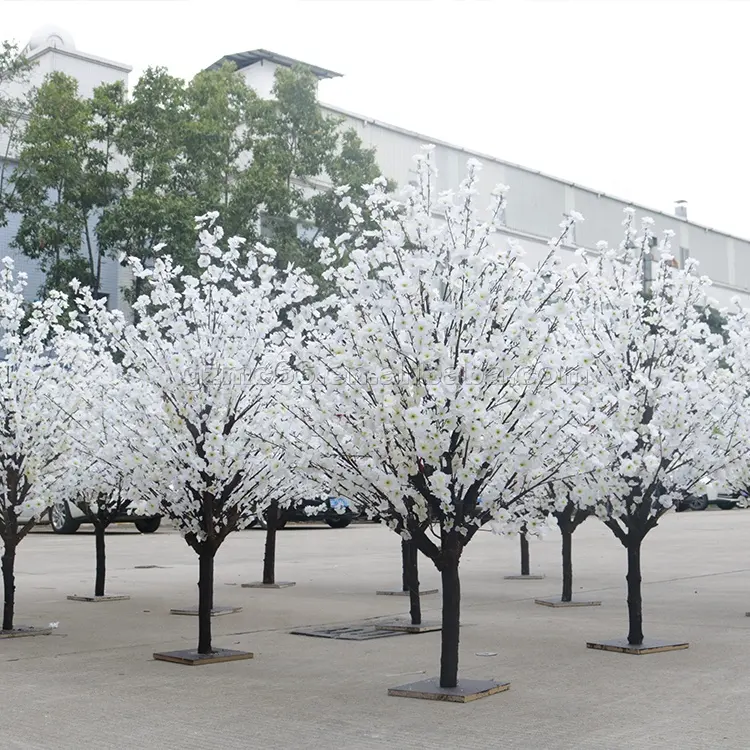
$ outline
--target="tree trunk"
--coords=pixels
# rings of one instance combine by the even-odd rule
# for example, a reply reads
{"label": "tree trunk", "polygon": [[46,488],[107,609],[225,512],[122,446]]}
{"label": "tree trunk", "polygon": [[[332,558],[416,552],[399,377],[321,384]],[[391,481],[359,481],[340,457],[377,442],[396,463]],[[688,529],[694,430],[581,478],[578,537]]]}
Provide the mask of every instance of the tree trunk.
{"label": "tree trunk", "polygon": [[204,545],[199,554],[199,613],[198,617],[199,627],[198,654],[212,654],[211,631],[211,615],[213,608],[214,571],[214,551]]}
{"label": "tree trunk", "polygon": [[572,531],[568,528],[561,527],[562,545],[562,591],[561,602],[572,602]]}
{"label": "tree trunk", "polygon": [[415,542],[410,541],[408,542],[402,542],[402,549],[405,549],[406,554],[404,560],[404,576],[410,598],[410,613],[412,625],[420,625],[422,621],[421,618],[421,608],[418,572],[418,549]]}
{"label": "tree trunk", "polygon": [[440,683],[440,687],[448,688],[457,687],[458,678],[459,638],[460,616],[460,585],[457,556],[456,559],[448,561],[441,571],[442,585],[442,617]]}
{"label": "tree trunk", "polygon": [[96,554],[96,567],[95,590],[94,595],[98,597],[104,596],[105,592],[106,564],[105,541],[105,535],[106,527],[100,523],[94,523],[95,534]]}
{"label": "tree trunk", "polygon": [[14,619],[15,589],[14,571],[16,547],[6,545],[2,560],[2,572],[3,578],[4,600],[2,630],[8,631],[13,629]]}
{"label": "tree trunk", "polygon": [[522,533],[520,536],[521,550],[521,575],[525,576],[530,575],[529,546],[528,540],[526,534]]}
{"label": "tree trunk", "polygon": [[643,643],[642,619],[641,568],[640,553],[641,539],[628,541],[627,549],[628,557],[628,571],[626,575],[628,595],[627,599],[629,619],[628,643],[632,645],[639,645]]}
{"label": "tree trunk", "polygon": [[401,543],[402,559],[402,591],[406,592],[409,591],[408,573],[407,571],[409,564],[409,542],[402,539]]}
{"label": "tree trunk", "polygon": [[266,523],[267,524],[262,582],[265,584],[275,584],[275,564],[276,542],[277,528],[279,516],[278,502],[275,500],[270,503],[268,510]]}

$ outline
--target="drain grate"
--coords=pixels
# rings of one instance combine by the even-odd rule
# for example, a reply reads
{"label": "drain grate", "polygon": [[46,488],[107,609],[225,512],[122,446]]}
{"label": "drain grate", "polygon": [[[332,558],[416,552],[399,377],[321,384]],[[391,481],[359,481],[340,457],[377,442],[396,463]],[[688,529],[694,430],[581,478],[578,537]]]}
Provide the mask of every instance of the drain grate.
{"label": "drain grate", "polygon": [[169,566],[164,566],[158,565],[151,564],[147,565],[138,565],[134,566],[134,569],[165,569]]}
{"label": "drain grate", "polygon": [[391,631],[379,629],[373,624],[354,623],[349,625],[329,626],[321,626],[305,628],[300,628],[290,631],[293,634],[324,638],[346,640],[361,641],[389,637],[406,635],[406,633],[399,631]]}

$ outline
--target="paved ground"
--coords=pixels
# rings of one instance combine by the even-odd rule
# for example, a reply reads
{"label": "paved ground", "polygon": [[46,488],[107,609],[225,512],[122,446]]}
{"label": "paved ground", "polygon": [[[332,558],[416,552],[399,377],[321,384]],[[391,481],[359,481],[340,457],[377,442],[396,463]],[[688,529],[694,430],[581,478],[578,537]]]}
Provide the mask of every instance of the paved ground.
{"label": "paved ground", "polygon": [[[289,635],[290,627],[404,613],[406,601],[373,595],[377,588],[397,586],[401,578],[398,537],[380,526],[356,525],[340,531],[305,524],[280,532],[278,578],[298,581],[295,588],[271,591],[239,588],[238,583],[258,579],[264,534],[254,530],[231,536],[217,558],[217,604],[242,605],[243,612],[214,620],[215,645],[254,651],[255,660],[193,668],[152,661],[152,651],[191,647],[196,639],[196,619],[168,615],[170,607],[195,603],[196,559],[179,535],[167,529],[149,537],[121,529],[109,536],[110,593],[130,593],[131,601],[94,604],[68,602],[65,596],[91,589],[94,540],[87,532],[64,538],[40,530],[27,537],[18,553],[18,624],[60,623],[53,636],[0,641],[0,749],[5,750],[167,750],[437,748],[498,748],[602,750],[666,748],[750,748],[750,619],[743,616],[750,607],[750,511],[669,514],[647,540],[644,552],[646,635],[690,640],[688,651],[638,657],[587,650],[585,640],[625,635],[624,551],[606,528],[590,520],[575,535],[576,590],[603,600],[602,607],[556,611],[533,604],[534,597],[559,593],[558,537],[531,543],[532,567],[548,576],[542,581],[505,581],[502,576],[518,569],[517,542],[479,533],[463,558],[462,676],[511,680],[511,691],[467,705],[447,704],[387,697],[386,688],[437,673],[440,634],[405,636],[366,642],[333,641]],[[422,584],[436,586],[440,579],[423,561]],[[438,596],[426,597],[427,615],[437,616]],[[136,565],[164,566],[135,570]]]}

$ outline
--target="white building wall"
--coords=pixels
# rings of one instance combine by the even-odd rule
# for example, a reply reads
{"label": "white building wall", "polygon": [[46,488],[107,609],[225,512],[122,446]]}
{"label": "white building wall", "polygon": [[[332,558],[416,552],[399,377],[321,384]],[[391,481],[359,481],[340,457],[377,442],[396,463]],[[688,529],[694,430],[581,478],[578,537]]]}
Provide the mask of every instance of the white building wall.
{"label": "white building wall", "polygon": [[[510,187],[505,218],[509,235],[518,238],[526,251],[526,261],[536,262],[545,256],[548,250],[546,242],[560,233],[559,224],[572,209],[584,215],[584,221],[575,227],[576,245],[593,251],[600,240],[605,240],[612,246],[617,246],[622,238],[623,209],[632,205],[640,215],[654,218],[656,233],[669,229],[675,232],[670,251],[679,260],[686,255],[699,261],[701,272],[712,278],[714,299],[723,307],[738,295],[746,306],[750,306],[750,241],[730,236],[685,220],[514,165],[484,154],[480,154],[328,105],[322,105],[326,114],[344,118],[343,127],[353,127],[366,147],[375,148],[379,165],[385,176],[402,185],[413,178],[413,157],[425,143],[432,143],[435,147],[436,164],[439,170],[438,189],[455,188],[465,175],[467,159],[474,157],[484,164],[480,181],[489,205],[491,190],[500,182]],[[561,248],[564,263],[573,258],[573,248]]]}

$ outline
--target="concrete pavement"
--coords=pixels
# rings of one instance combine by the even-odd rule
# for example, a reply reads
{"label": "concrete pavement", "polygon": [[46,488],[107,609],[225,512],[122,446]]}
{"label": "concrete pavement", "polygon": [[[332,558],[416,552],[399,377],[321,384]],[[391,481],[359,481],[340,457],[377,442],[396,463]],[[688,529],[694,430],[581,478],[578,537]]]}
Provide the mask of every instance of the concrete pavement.
{"label": "concrete pavement", "polygon": [[[574,535],[575,592],[602,601],[602,607],[555,610],[533,604],[533,599],[560,593],[559,538],[555,533],[531,545],[532,572],[546,573],[544,581],[505,581],[503,575],[518,572],[518,542],[480,532],[467,549],[462,564],[463,612],[461,675],[512,681],[511,691],[464,705],[387,697],[386,688],[438,673],[439,633],[358,642],[290,636],[291,627],[406,614],[407,600],[375,595],[375,590],[399,586],[400,547],[397,536],[381,526],[362,524],[338,531],[307,523],[279,532],[278,579],[297,581],[296,587],[277,590],[242,589],[238,584],[260,578],[264,533],[253,530],[231,536],[217,556],[215,604],[244,607],[241,613],[213,619],[215,646],[254,651],[255,660],[193,668],[152,661],[152,651],[194,647],[197,619],[169,615],[169,608],[195,604],[198,561],[179,535],[169,529],[144,537],[124,525],[109,536],[109,592],[131,594],[129,601],[94,604],[66,601],[67,594],[88,593],[93,585],[94,537],[83,530],[65,538],[38,529],[23,542],[18,553],[18,624],[61,623],[52,636],[0,641],[0,750],[142,750],[329,749],[504,748],[582,750],[750,748],[750,580],[750,511],[710,511],[668,515],[646,540],[643,551],[645,635],[689,640],[690,650],[636,657],[585,649],[585,641],[625,635],[625,551],[605,527],[590,519]],[[421,558],[422,585],[439,587],[439,575]],[[439,595],[423,598],[426,618],[439,616]]]}

